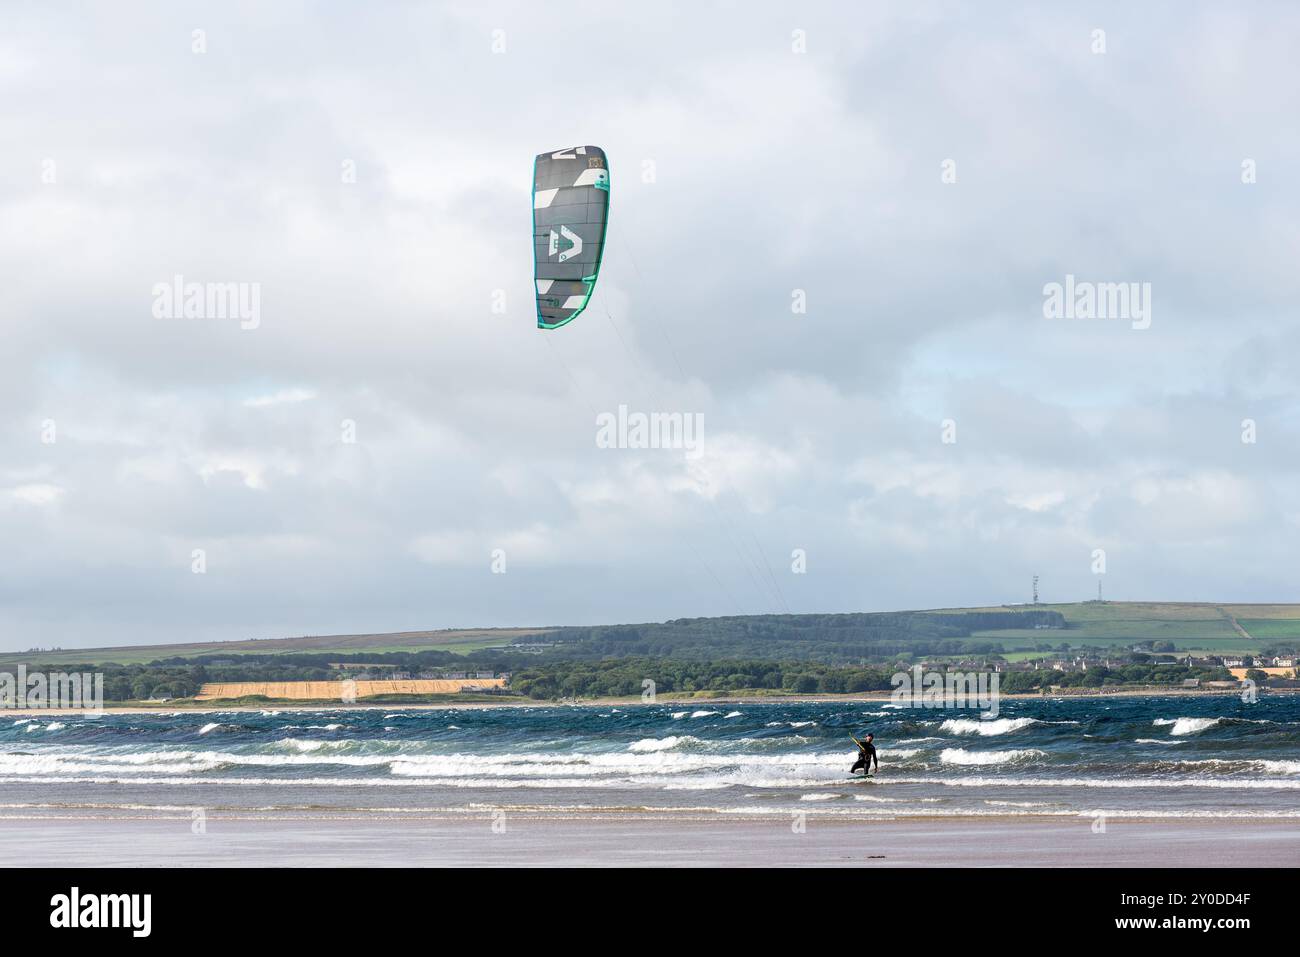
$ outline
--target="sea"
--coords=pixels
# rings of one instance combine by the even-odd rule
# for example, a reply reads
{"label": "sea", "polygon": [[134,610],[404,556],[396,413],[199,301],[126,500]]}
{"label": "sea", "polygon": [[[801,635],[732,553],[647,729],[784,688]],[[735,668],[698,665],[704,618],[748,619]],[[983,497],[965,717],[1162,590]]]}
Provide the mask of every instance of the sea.
{"label": "sea", "polygon": [[[568,817],[633,815],[703,817],[807,814],[848,818],[1078,816],[1145,818],[1294,818],[1300,816],[1300,695],[1268,695],[1251,704],[1231,696],[1004,699],[996,717],[973,710],[927,710],[874,701],[523,706],[404,709],[205,711],[88,715],[0,716],[0,816],[181,813],[196,808],[235,815],[480,815],[497,811]],[[850,778],[855,736],[874,733],[881,769],[870,781]]]}

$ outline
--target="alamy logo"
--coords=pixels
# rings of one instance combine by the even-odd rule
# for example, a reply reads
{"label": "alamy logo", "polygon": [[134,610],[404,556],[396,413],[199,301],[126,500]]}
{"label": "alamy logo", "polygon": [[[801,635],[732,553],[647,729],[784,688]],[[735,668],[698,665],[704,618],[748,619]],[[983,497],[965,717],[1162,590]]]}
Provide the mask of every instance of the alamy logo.
{"label": "alamy logo", "polygon": [[1076,280],[1073,274],[1067,274],[1064,283],[1050,282],[1043,286],[1043,316],[1050,319],[1110,319],[1129,320],[1133,329],[1144,330],[1150,326],[1152,315],[1151,282],[1096,282]]}
{"label": "alamy logo", "polygon": [[151,894],[82,894],[75,885],[68,894],[56,894],[51,899],[50,926],[56,928],[130,928],[136,938],[149,937],[151,930]]}
{"label": "alamy logo", "polygon": [[617,414],[607,412],[599,413],[596,418],[597,431],[595,440],[598,448],[641,449],[683,449],[689,454],[700,452],[703,436],[703,413],[630,412],[627,405],[619,404]]}
{"label": "alamy logo", "polygon": [[241,329],[250,330],[260,327],[260,282],[186,282],[181,274],[176,274],[170,283],[165,282],[155,283],[152,289],[153,300],[152,313],[156,319],[238,319]]}
{"label": "alamy logo", "polygon": [[1000,677],[998,673],[924,671],[920,665],[914,665],[911,672],[899,672],[891,676],[891,704],[899,708],[948,709],[978,708],[989,718],[996,718],[999,712],[1000,689]]}
{"label": "alamy logo", "polygon": [[[565,225],[561,225],[559,234],[553,228],[549,235],[549,255],[554,256],[558,253],[558,262],[562,263],[580,254],[583,248],[583,242],[580,236],[572,231]],[[559,252],[559,244],[561,237],[572,244],[563,252]]]}
{"label": "alamy logo", "polygon": [[28,672],[25,664],[19,664],[14,672],[0,671],[0,708],[37,709],[78,709],[102,713],[104,697],[104,673]]}

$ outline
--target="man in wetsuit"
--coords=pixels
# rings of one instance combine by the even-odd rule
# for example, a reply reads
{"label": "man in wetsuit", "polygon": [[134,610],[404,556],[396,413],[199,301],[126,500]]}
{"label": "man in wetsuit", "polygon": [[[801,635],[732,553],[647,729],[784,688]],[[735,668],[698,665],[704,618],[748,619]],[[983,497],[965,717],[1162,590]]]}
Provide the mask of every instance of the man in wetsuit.
{"label": "man in wetsuit", "polygon": [[858,759],[851,768],[851,774],[862,768],[864,772],[864,776],[869,775],[873,760],[877,773],[879,768],[876,750],[873,744],[873,734],[867,733],[864,741],[859,743],[859,754]]}

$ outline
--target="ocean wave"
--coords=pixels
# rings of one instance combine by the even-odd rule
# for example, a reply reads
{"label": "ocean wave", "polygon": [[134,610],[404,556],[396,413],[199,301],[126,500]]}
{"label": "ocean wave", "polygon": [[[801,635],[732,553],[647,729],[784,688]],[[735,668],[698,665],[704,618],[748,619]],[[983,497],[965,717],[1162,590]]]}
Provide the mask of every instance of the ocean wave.
{"label": "ocean wave", "polygon": [[[176,787],[303,788],[327,789],[422,788],[435,785],[468,790],[536,789],[541,790],[625,790],[630,782],[614,781],[597,784],[582,780],[519,781],[467,778],[440,780],[418,778],[320,777],[290,780],[260,777],[218,778],[124,778],[111,775],[65,777],[58,782],[66,784],[117,785],[150,785]],[[1117,818],[1240,818],[1245,819],[1300,818],[1300,808],[1263,808],[1248,810],[1232,808],[1128,808],[1103,810],[1103,814]],[[899,806],[880,807],[882,811],[913,816],[961,817],[987,815],[1005,816],[1016,812],[1003,808],[983,810],[966,807],[922,807],[920,802],[937,802],[935,798],[923,798],[916,804],[908,801]],[[703,809],[721,814],[789,817],[789,804],[718,807]],[[1089,816],[1093,811],[1021,809],[1020,813],[1077,816]],[[767,782],[756,782],[754,786],[799,787],[815,786],[824,782],[799,782],[774,779]],[[664,790],[722,790],[730,783],[702,781],[699,787],[671,786]],[[994,785],[1033,786],[1044,782],[1027,779],[993,780],[983,782]],[[49,779],[41,777],[4,777],[0,778],[5,783],[46,784]],[[896,784],[911,780],[925,780],[950,785],[971,783],[933,779],[900,779]],[[866,812],[865,802],[880,795],[863,796],[852,805]],[[463,813],[463,808],[436,808],[439,813]],[[1108,786],[1078,779],[1073,783],[1083,786]],[[824,814],[832,808],[809,808],[808,813]],[[1109,782],[1109,786],[1143,786],[1141,781],[1129,784]],[[1165,787],[1184,787],[1186,782],[1165,782]],[[663,808],[664,813],[679,813],[679,808]],[[1226,785],[1204,783],[1200,786],[1221,787]],[[548,806],[548,810],[563,810],[563,807]],[[621,802],[608,810],[626,806]],[[586,805],[583,810],[600,810]],[[1268,782],[1260,786],[1277,786]]]}
{"label": "ocean wave", "polygon": [[1230,772],[1235,770],[1250,773],[1261,771],[1267,773],[1290,775],[1291,774],[1300,774],[1300,760],[1290,760],[1236,758],[1206,758],[1202,759],[1188,759],[1175,762],[1165,762],[1180,767],[1189,767],[1194,768],[1206,765],[1223,767]]}
{"label": "ocean wave", "polygon": [[1054,802],[1016,801],[1002,800],[994,800],[986,799],[983,803],[990,806],[1026,808],[1035,808],[1058,807],[1060,806]]}
{"label": "ocean wave", "polygon": [[64,775],[89,774],[116,774],[123,775],[138,774],[144,771],[154,774],[183,775],[215,768],[218,763],[191,756],[189,752],[181,752],[179,757],[151,755],[148,761],[138,760],[141,756],[121,755],[114,758],[96,758],[86,759],[75,754],[22,755],[8,754],[0,755],[0,776],[33,776],[40,781]]}
{"label": "ocean wave", "polygon": [[769,750],[787,749],[793,746],[811,743],[816,739],[801,735],[786,736],[745,737],[733,740],[729,739],[719,741],[707,742],[712,746],[721,750],[735,750],[736,745]]}
{"label": "ocean wave", "polygon": [[967,751],[963,749],[944,749],[940,754],[940,761],[945,764],[960,765],[999,765],[1024,761],[1043,756],[1044,752],[1036,749],[1019,749],[1004,751]]}
{"label": "ocean wave", "polygon": [[670,736],[663,738],[645,738],[628,745],[628,751],[643,753],[667,751],[688,744],[699,744],[701,739],[688,735],[681,736]]}
{"label": "ocean wave", "polygon": [[1211,718],[1193,717],[1180,717],[1175,719],[1168,719],[1158,718],[1153,721],[1153,726],[1171,726],[1170,734],[1174,736],[1182,736],[1199,733],[1217,725],[1224,719],[1220,717]]}
{"label": "ocean wave", "polygon": [[1046,788],[1159,789],[1198,788],[1229,790],[1275,789],[1286,790],[1300,790],[1300,780],[1195,777],[1191,776],[1173,777],[1107,778],[1090,777],[1046,778],[954,776],[948,777],[889,777],[889,784],[931,784],[946,787],[1019,787]]}
{"label": "ocean wave", "polygon": [[1015,732],[1042,722],[1034,718],[1007,718],[983,720],[963,719],[949,719],[942,722],[939,729],[957,735],[996,736]]}
{"label": "ocean wave", "polygon": [[347,742],[341,742],[333,741],[329,742],[306,739],[284,738],[276,742],[277,746],[283,747],[301,753],[311,753],[326,749],[335,750],[347,746]]}
{"label": "ocean wave", "polygon": [[878,752],[880,756],[884,756],[888,760],[906,760],[916,756],[918,754],[922,753],[922,749],[893,749],[879,748]]}

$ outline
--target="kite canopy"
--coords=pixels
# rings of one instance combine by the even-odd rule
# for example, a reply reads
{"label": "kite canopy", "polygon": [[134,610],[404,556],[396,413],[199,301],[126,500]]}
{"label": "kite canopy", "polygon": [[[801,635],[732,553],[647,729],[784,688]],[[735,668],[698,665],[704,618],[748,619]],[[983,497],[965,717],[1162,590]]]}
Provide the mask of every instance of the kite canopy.
{"label": "kite canopy", "polygon": [[580,146],[536,156],[534,168],[533,201],[535,280],[538,328],[553,329],[565,325],[584,310],[592,293],[599,270],[605,238],[610,182],[604,150],[594,146]]}

